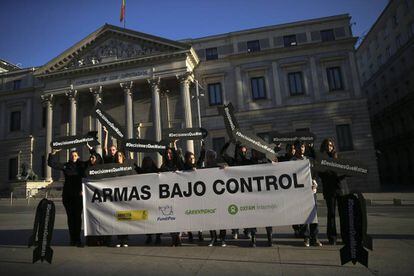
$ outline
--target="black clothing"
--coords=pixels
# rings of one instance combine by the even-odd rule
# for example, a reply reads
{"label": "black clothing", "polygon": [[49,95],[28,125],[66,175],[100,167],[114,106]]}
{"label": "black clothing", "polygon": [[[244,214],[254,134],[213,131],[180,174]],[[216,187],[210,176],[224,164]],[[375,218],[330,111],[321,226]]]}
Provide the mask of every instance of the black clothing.
{"label": "black clothing", "polygon": [[117,163],[117,159],[116,155],[108,155],[106,151],[107,150],[103,150],[103,161],[105,164],[110,163]]}
{"label": "black clothing", "polygon": [[71,243],[80,243],[81,239],[81,224],[82,202],[81,187],[82,189],[82,177],[87,166],[87,162],[82,161],[62,163],[57,160],[57,156],[49,154],[48,161],[48,165],[54,169],[61,170],[63,171],[65,177],[62,196],[63,205],[64,205],[67,215],[68,226],[70,235]]}

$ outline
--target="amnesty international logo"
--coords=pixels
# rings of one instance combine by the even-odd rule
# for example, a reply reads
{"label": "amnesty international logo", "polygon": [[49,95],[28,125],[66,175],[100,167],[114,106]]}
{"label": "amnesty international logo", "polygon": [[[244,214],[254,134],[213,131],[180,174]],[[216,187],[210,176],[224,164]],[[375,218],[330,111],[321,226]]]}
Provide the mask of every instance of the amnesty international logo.
{"label": "amnesty international logo", "polygon": [[117,211],[116,213],[116,217],[118,221],[132,221],[147,220],[148,218],[148,211],[146,210],[133,210],[129,211]]}
{"label": "amnesty international logo", "polygon": [[228,210],[229,214],[234,215],[236,215],[238,212],[238,207],[234,204],[232,204],[228,206]]}

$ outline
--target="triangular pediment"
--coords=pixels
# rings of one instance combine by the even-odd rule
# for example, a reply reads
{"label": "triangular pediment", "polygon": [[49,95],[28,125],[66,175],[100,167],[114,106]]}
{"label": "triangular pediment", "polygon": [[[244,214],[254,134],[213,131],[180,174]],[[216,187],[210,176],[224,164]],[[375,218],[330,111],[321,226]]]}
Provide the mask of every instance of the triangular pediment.
{"label": "triangular pediment", "polygon": [[106,24],[102,27],[55,58],[37,70],[36,75],[40,76],[61,71],[70,71],[74,69],[88,68],[96,66],[100,66],[107,63],[112,63],[127,60],[135,59],[148,56],[148,57],[185,51],[189,51],[191,46],[186,44],[155,36]]}

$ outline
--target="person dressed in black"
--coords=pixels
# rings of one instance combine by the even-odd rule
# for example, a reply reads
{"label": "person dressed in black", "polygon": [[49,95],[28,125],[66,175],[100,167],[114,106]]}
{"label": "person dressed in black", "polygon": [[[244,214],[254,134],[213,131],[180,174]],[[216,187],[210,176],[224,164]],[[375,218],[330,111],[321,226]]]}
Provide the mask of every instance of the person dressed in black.
{"label": "person dressed in black", "polygon": [[[318,236],[318,223],[311,223],[300,227],[305,227],[304,240],[304,246],[309,247],[310,245],[315,246],[322,246],[322,243],[319,241]],[[298,140],[294,142],[295,150],[295,154],[292,158],[291,160],[306,160],[308,159],[305,155],[306,148],[305,143],[299,140]],[[316,204],[316,195],[317,185],[314,174],[313,176],[312,174],[312,190],[314,194],[315,206]]]}
{"label": "person dressed in black", "polygon": [[[183,166],[182,162],[179,157],[177,153],[176,146],[176,141],[174,141],[174,147],[167,147],[163,154],[163,162],[160,169],[161,172],[170,172],[174,171],[181,170]],[[172,242],[172,246],[181,246],[182,244],[181,240],[180,233],[176,232],[172,232],[171,234]]]}
{"label": "person dressed in black", "polygon": [[282,156],[278,157],[278,161],[281,162],[290,161],[295,154],[295,148],[293,144],[287,143],[285,149],[285,154]]}
{"label": "person dressed in black", "polygon": [[[202,149],[201,152],[199,159],[195,163],[195,155],[191,152],[187,151],[184,157],[182,169],[185,171],[191,171],[196,169],[197,168],[201,168],[204,158],[205,150]],[[187,232],[189,242],[193,242],[194,240],[192,232]],[[200,242],[204,240],[203,236],[202,231],[198,231],[198,239]]]}
{"label": "person dressed in black", "polygon": [[114,145],[113,145],[110,147],[108,152],[108,140],[109,136],[108,131],[104,125],[103,128],[105,135],[103,149],[103,159],[104,163],[117,163],[118,158],[116,155],[117,151],[117,147]]}
{"label": "person dressed in black", "polygon": [[[204,168],[211,168],[220,167],[217,162],[217,154],[215,151],[211,150],[207,150],[207,152],[205,152],[205,148],[203,146],[200,154],[200,158],[205,156],[205,164]],[[214,246],[214,245],[217,241],[217,231],[215,230],[210,230],[210,235],[211,239],[208,245],[209,247]],[[220,230],[219,233],[219,237],[221,241],[221,246],[224,247],[226,246],[225,237],[226,239],[226,230]]]}
{"label": "person dressed in black", "polygon": [[[147,156],[143,158],[141,167],[136,166],[135,168],[137,173],[140,174],[157,173],[160,171],[157,167],[153,160],[150,156]],[[151,244],[152,242],[152,234],[146,234],[146,239],[145,244]],[[161,244],[161,233],[158,233],[154,236],[156,236],[155,240],[155,244]]]}
{"label": "person dressed in black", "polygon": [[69,161],[65,163],[62,163],[58,161],[56,154],[59,150],[53,150],[48,157],[48,164],[51,168],[59,170],[63,172],[65,178],[64,183],[62,197],[63,204],[66,210],[68,226],[70,235],[70,245],[75,246],[82,247],[81,236],[81,216],[83,204],[82,203],[82,179],[87,163],[79,160],[79,156],[76,150],[71,150]]}
{"label": "person dressed in black", "polygon": [[[229,166],[239,166],[250,165],[254,164],[251,159],[247,158],[247,148],[239,142],[236,142],[235,147],[234,157],[229,156],[226,152],[231,142],[227,142],[223,147],[220,152],[223,159]],[[252,240],[250,244],[252,247],[256,247],[256,234],[257,228],[244,228],[244,235]],[[237,229],[232,229],[233,238],[236,239],[238,238],[239,230]]]}
{"label": "person dressed in black", "polygon": [[[328,171],[318,173],[319,177],[321,180],[323,188],[323,195],[326,203],[327,209],[327,234],[328,240],[330,245],[336,245],[337,239],[337,235],[335,217],[336,205],[338,201],[338,208],[341,209],[339,197],[345,195],[349,192],[345,180],[344,182],[345,175],[339,176],[334,172],[330,170],[326,170]],[[337,154],[335,150],[335,145],[333,139],[327,138],[321,143],[320,152],[323,155],[327,155],[328,157],[336,159],[337,158]]]}

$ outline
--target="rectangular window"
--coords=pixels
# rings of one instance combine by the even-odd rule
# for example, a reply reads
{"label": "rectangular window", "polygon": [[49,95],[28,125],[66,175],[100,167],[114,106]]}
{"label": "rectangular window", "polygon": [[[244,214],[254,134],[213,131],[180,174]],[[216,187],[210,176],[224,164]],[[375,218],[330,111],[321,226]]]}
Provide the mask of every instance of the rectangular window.
{"label": "rectangular window", "polygon": [[390,46],[387,46],[385,51],[386,55],[387,60],[391,55]]}
{"label": "rectangular window", "polygon": [[377,58],[378,65],[381,66],[383,64],[382,55],[379,55]]}
{"label": "rectangular window", "polygon": [[393,15],[392,18],[393,27],[399,26],[398,25],[398,19],[397,15]]}
{"label": "rectangular window", "polygon": [[210,106],[219,105],[223,105],[221,87],[221,83],[211,83],[213,84],[208,84],[209,103]]}
{"label": "rectangular window", "polygon": [[332,68],[327,68],[327,76],[329,87],[329,91],[342,90],[343,90],[343,86],[341,72],[340,67],[330,67]]}
{"label": "rectangular window", "polygon": [[292,73],[288,73],[289,90],[291,95],[300,95],[304,94],[304,91],[302,77],[302,72],[294,72]]}
{"label": "rectangular window", "polygon": [[205,51],[206,56],[206,60],[214,60],[218,59],[218,54],[217,47],[212,47],[214,48],[206,48]]}
{"label": "rectangular window", "polygon": [[266,97],[266,93],[264,77],[253,77],[255,78],[251,78],[251,80],[252,96],[253,100],[265,99]]}
{"label": "rectangular window", "polygon": [[334,33],[332,29],[328,29],[330,30],[324,30],[320,31],[321,35],[321,40],[324,41],[334,41],[335,39]]}
{"label": "rectangular window", "polygon": [[10,131],[17,131],[21,130],[21,115],[20,111],[12,111],[10,115]]}
{"label": "rectangular window", "polygon": [[353,150],[353,143],[351,131],[350,126],[349,124],[345,124],[341,125],[337,125],[336,128],[337,135],[338,147],[340,151],[348,151]]}
{"label": "rectangular window", "polygon": [[9,163],[8,174],[9,172],[8,179],[11,180],[15,180],[17,179],[18,169],[18,159],[16,156],[15,158],[11,158],[9,159]]}
{"label": "rectangular window", "polygon": [[284,43],[284,47],[289,47],[298,45],[297,44],[296,35],[287,35],[289,36],[285,36],[283,37]]}
{"label": "rectangular window", "polygon": [[17,90],[21,88],[21,80],[14,80],[13,83],[13,90]]}
{"label": "rectangular window", "polygon": [[247,51],[250,52],[255,52],[260,51],[260,45],[259,40],[255,40],[253,41],[248,41],[247,44]]}
{"label": "rectangular window", "polygon": [[409,37],[410,37],[414,36],[414,22],[411,22],[409,26]]}
{"label": "rectangular window", "polygon": [[217,153],[218,157],[220,154],[220,152],[225,143],[225,138],[223,137],[214,137],[216,138],[212,138],[212,146],[213,150]]}

